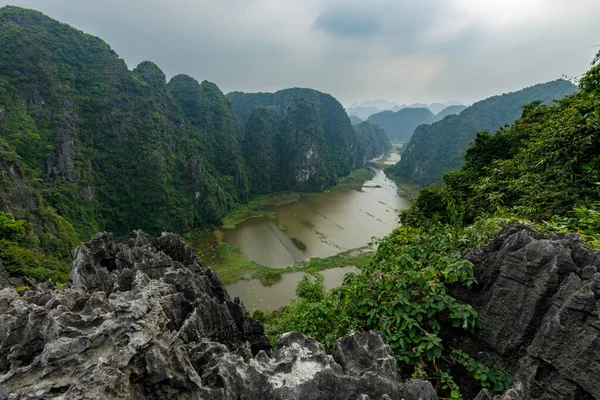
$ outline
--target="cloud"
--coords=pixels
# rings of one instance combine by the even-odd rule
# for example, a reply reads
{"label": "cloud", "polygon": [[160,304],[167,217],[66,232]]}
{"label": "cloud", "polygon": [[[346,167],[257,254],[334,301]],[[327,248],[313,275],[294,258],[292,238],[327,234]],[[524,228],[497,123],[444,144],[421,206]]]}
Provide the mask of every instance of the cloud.
{"label": "cloud", "polygon": [[600,26],[596,18],[600,13],[600,2],[595,0],[389,0],[18,0],[11,0],[11,4],[37,9],[56,19],[103,38],[132,68],[145,59],[153,61],[169,76],[186,73],[200,80],[207,79],[216,83],[222,90],[268,91],[297,86],[310,87],[330,93],[345,103],[380,98],[406,103],[457,100],[472,102],[489,96],[567,75],[575,76],[585,72],[597,50],[591,46],[600,44]]}
{"label": "cloud", "polygon": [[328,9],[317,17],[315,24],[316,27],[332,34],[341,36],[360,37],[370,37],[376,34],[382,27],[382,20],[379,14],[368,8],[366,14],[356,7],[335,7]]}

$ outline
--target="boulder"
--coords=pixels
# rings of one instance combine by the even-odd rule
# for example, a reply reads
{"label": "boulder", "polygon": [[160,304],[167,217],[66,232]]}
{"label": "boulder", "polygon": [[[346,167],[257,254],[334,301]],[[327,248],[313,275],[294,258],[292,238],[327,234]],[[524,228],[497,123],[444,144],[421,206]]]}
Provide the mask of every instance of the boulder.
{"label": "boulder", "polygon": [[485,246],[472,251],[465,257],[473,263],[478,284],[471,290],[456,288],[453,294],[462,301],[472,304],[478,312],[483,327],[474,338],[463,338],[458,345],[476,359],[491,367],[500,369],[513,376],[516,382],[507,399],[600,399],[600,386],[596,380],[600,373],[600,252],[588,249],[576,234],[559,233],[546,236],[525,225],[510,225]]}

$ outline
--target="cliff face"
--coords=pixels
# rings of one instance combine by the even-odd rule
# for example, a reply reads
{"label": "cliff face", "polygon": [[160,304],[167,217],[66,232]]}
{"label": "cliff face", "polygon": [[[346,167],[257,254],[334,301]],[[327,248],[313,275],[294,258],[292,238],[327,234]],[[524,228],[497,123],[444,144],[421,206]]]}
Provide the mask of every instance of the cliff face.
{"label": "cliff face", "polygon": [[[239,123],[242,128],[246,127],[253,109],[260,106],[274,108],[283,112],[296,101],[302,98],[313,103],[318,111],[322,127],[323,137],[326,144],[326,151],[331,161],[332,175],[338,177],[346,176],[352,169],[357,168],[357,139],[349,119],[342,105],[330,95],[310,89],[295,88],[282,90],[274,93],[251,93],[233,92],[226,95],[232,103]],[[245,136],[246,129],[242,129],[241,135]]]}
{"label": "cliff face", "polygon": [[358,144],[358,149],[357,160],[358,166],[364,166],[366,161],[378,157],[383,153],[391,149],[392,147],[384,130],[377,125],[366,122],[362,122],[353,126],[356,132]]}
{"label": "cliff face", "polygon": [[13,288],[0,289],[0,399],[216,399],[349,399],[436,399],[435,391],[428,382],[401,382],[393,354],[381,335],[375,332],[353,334],[337,341],[333,355],[327,355],[320,344],[303,335],[290,333],[282,336],[273,352],[260,324],[249,317],[244,307],[237,298],[232,301],[213,271],[198,262],[192,249],[170,233],[156,239],[137,231],[115,242],[109,233],[100,234],[74,251],[71,287],[54,288],[43,285],[20,296]]}
{"label": "cliff face", "polygon": [[576,85],[564,80],[557,80],[526,88],[516,92],[496,96],[480,101],[465,109],[458,115],[450,115],[430,125],[422,125],[416,128],[409,142],[405,147],[401,161],[391,170],[394,174],[409,180],[422,186],[427,186],[439,180],[443,173],[459,169],[464,163],[463,154],[478,132],[486,130],[493,133],[506,124],[511,124],[521,116],[523,106],[538,100],[549,104],[554,99],[558,100],[577,91]]}
{"label": "cliff face", "polygon": [[[136,227],[156,234],[164,230],[184,231],[203,223],[218,221],[233,203],[248,198],[248,184],[236,135],[237,127],[230,105],[215,85],[177,78],[168,88],[164,73],[152,62],[143,62],[132,71],[104,41],[48,18],[39,12],[13,7],[5,7],[0,10],[0,104],[2,112],[0,135],[17,153],[39,183],[37,188],[44,199],[74,225],[80,237],[85,240],[99,230],[108,229],[121,235]],[[190,98],[176,98],[170,93],[179,94],[177,81],[190,85],[186,90]]]}
{"label": "cliff face", "polygon": [[506,228],[484,248],[474,250],[466,257],[474,264],[478,284],[471,291],[456,290],[454,295],[477,308],[483,327],[475,338],[448,338],[487,366],[501,369],[514,377],[513,393],[520,399],[600,399],[600,386],[597,381],[600,369],[600,252],[591,250],[584,246],[576,234],[556,234],[545,236],[523,225],[514,225]]}
{"label": "cliff face", "polygon": [[[336,183],[338,177],[335,173],[335,161],[328,145],[324,120],[330,117],[320,112],[316,103],[306,98],[302,97],[294,100],[285,108],[270,106],[257,106],[252,109],[247,121],[242,144],[243,153],[250,172],[251,186],[253,194],[263,194],[275,191],[291,190],[308,191],[319,191]],[[382,129],[366,122],[354,127],[355,151],[347,157],[355,157],[352,163],[354,167],[363,167],[367,159],[373,158],[392,148]]]}

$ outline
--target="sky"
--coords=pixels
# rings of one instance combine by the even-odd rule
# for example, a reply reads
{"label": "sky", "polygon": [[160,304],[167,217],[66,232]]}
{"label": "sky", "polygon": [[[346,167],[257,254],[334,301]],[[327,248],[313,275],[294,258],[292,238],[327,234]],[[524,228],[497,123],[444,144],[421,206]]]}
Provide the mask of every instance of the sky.
{"label": "sky", "polygon": [[366,100],[383,99],[400,103],[460,101],[468,104],[482,99],[562,77],[576,78],[587,70],[600,44],[600,0],[193,0],[11,0],[7,3],[0,0],[0,6],[9,4],[38,10],[56,19],[104,39],[126,62],[130,70],[144,60],[154,61],[169,77],[182,73],[214,82],[224,91],[273,91],[290,87],[308,87],[332,94],[346,106]]}

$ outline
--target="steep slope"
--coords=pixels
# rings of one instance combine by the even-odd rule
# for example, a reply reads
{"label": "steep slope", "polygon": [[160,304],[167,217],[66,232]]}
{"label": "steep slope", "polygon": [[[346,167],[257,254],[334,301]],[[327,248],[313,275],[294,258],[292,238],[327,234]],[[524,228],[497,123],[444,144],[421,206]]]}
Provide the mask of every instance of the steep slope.
{"label": "steep slope", "polygon": [[[152,62],[143,62],[132,71],[102,40],[55,21],[38,12],[15,7],[0,8],[0,121],[3,185],[0,191],[0,209],[28,222],[26,235],[19,239],[17,248],[27,252],[33,251],[43,265],[49,265],[59,259],[66,259],[73,244],[104,229],[122,234],[135,227],[156,234],[166,230],[182,232],[206,223],[217,223],[235,202],[245,201],[249,194],[248,180],[237,136],[238,128],[230,103],[214,84],[180,76],[167,85],[164,73]],[[17,256],[4,252],[1,258],[10,273],[17,273],[8,260]]]}
{"label": "steep slope", "polygon": [[438,121],[444,118],[449,115],[460,114],[463,110],[467,108],[467,106],[461,105],[453,105],[446,107],[440,111],[440,112],[435,115],[435,120]]}
{"label": "steep slope", "polygon": [[[334,179],[346,175],[353,169],[357,167],[357,144],[355,132],[345,111],[341,104],[333,96],[310,89],[293,88],[279,91],[275,93],[251,93],[233,92],[226,95],[232,102],[240,126],[245,128],[253,108],[259,106],[274,107],[283,111],[296,100],[304,98],[314,103],[319,114],[326,147],[324,151],[328,153]],[[243,130],[241,136],[245,136]]]}
{"label": "steep slope", "polygon": [[463,163],[462,156],[469,142],[475,138],[477,132],[486,130],[492,132],[507,124],[511,124],[520,116],[522,107],[527,104],[538,100],[547,103],[554,99],[560,99],[575,92],[577,88],[566,80],[557,80],[552,82],[537,85],[515,92],[492,97],[474,104],[463,111],[458,115],[451,115],[435,123],[418,127],[404,151],[401,161],[391,170],[393,174],[410,180],[415,183],[425,186],[439,180],[444,172],[458,169]]}
{"label": "steep slope", "polygon": [[217,169],[219,174],[233,178],[233,186],[231,193],[237,194],[240,200],[246,200],[249,190],[248,178],[243,163],[240,145],[237,136],[238,127],[232,105],[215,84],[205,81],[200,84],[193,78],[186,75],[177,75],[170,80],[167,86],[172,95],[180,104],[186,119],[195,129],[194,138],[199,139],[198,151],[202,152],[202,157]]}
{"label": "steep slope", "polygon": [[284,161],[282,157],[282,141],[280,137],[283,127],[283,116],[280,111],[273,108],[263,107],[254,107],[246,125],[245,134],[242,144],[243,155],[248,167],[252,195],[260,195],[282,190],[286,183],[282,175],[282,165]]}
{"label": "steep slope", "polygon": [[384,130],[379,126],[367,122],[363,122],[354,126],[359,144],[359,159],[363,160],[362,163],[379,156],[386,151],[391,150],[392,147]]}
{"label": "steep slope", "polygon": [[367,122],[381,126],[384,129],[390,140],[395,141],[408,141],[412,135],[416,127],[423,124],[428,124],[434,121],[434,115],[428,108],[404,108],[396,112],[390,111],[384,111],[370,116],[367,120]]}
{"label": "steep slope", "polygon": [[364,121],[360,118],[354,115],[349,115],[349,119],[350,119],[352,125],[357,125]]}

